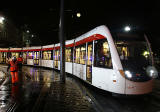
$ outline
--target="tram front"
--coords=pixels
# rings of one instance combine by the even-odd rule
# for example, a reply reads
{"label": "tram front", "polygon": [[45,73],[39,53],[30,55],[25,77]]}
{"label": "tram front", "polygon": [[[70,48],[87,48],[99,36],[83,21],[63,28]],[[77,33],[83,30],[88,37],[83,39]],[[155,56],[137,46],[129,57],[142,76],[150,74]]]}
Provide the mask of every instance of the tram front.
{"label": "tram front", "polygon": [[151,49],[148,42],[147,38],[143,38],[145,37],[141,35],[122,35],[116,40],[116,44],[119,55],[123,68],[123,72],[125,79],[125,94],[146,94],[151,92],[152,90],[153,80],[151,79],[156,78],[157,74],[158,74],[156,68],[154,67],[152,54]]}

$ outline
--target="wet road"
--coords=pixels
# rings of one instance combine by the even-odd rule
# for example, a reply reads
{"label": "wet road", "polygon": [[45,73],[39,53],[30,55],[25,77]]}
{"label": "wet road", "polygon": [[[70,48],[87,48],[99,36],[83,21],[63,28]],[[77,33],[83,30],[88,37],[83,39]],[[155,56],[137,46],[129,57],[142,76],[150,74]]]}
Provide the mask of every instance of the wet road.
{"label": "wet road", "polygon": [[[59,82],[60,76],[59,72],[51,70],[29,67],[24,66],[22,72],[19,77],[20,81],[17,85],[12,85],[11,82],[10,75],[8,74],[2,75],[5,74],[0,72],[0,112],[29,112],[160,112],[160,80],[155,80],[153,92],[149,95],[145,96],[140,96],[131,98],[125,97],[114,97],[110,94],[112,93],[97,91],[95,88],[88,86],[84,82],[72,77],[67,76],[66,80],[66,84],[62,84]],[[1,70],[6,73],[6,66],[2,66],[1,64],[0,69]]]}

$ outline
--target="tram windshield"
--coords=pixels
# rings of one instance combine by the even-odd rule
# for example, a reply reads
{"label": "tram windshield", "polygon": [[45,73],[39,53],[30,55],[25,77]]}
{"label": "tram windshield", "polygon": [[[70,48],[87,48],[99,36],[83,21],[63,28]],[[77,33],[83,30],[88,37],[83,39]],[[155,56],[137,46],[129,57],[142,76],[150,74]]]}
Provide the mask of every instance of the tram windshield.
{"label": "tram windshield", "polygon": [[126,75],[125,73],[126,78],[130,79],[129,80],[142,82],[143,81],[147,81],[151,79],[146,73],[146,69],[152,62],[150,54],[149,49],[147,42],[146,43],[144,38],[143,40],[142,38],[138,40],[133,38],[132,39],[128,39],[124,38],[126,39],[116,41],[116,44],[119,55],[124,71],[127,71],[129,75]]}

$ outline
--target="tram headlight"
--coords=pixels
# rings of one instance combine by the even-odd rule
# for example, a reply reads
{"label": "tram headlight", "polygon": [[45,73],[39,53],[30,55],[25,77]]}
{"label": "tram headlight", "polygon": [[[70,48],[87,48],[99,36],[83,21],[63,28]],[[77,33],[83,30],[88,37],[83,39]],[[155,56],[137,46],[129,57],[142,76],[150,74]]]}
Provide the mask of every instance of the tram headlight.
{"label": "tram headlight", "polygon": [[158,76],[158,72],[156,68],[152,66],[148,66],[146,70],[148,76],[152,78],[157,78]]}
{"label": "tram headlight", "polygon": [[124,72],[126,77],[131,78],[132,78],[132,76],[131,72],[127,70],[127,71]]}

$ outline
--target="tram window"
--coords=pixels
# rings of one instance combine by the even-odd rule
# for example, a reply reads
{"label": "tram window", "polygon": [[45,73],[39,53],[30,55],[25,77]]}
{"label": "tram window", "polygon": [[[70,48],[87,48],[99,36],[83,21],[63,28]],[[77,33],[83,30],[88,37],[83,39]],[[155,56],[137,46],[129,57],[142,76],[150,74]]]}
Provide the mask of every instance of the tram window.
{"label": "tram window", "polygon": [[72,48],[66,48],[65,52],[65,56],[66,58],[65,57],[66,62],[72,62]]}
{"label": "tram window", "polygon": [[108,68],[112,68],[111,54],[110,53],[109,46],[107,40],[97,40],[96,42],[95,40],[94,54],[94,58],[95,56],[94,61],[94,66],[99,67]]}
{"label": "tram window", "polygon": [[17,59],[19,57],[19,53],[15,52],[12,52],[12,56],[16,56]]}
{"label": "tram window", "polygon": [[2,62],[6,62],[6,53],[4,51],[2,54]]}
{"label": "tram window", "polygon": [[76,47],[75,52],[75,63],[80,63],[80,47]]}
{"label": "tram window", "polygon": [[57,61],[58,61],[60,56],[59,55],[59,50],[56,50],[55,53],[54,60]]}
{"label": "tram window", "polygon": [[33,52],[28,52],[28,59],[33,59]]}
{"label": "tram window", "polygon": [[118,52],[121,60],[128,60],[133,59],[131,60],[138,58],[136,59],[141,59],[141,61],[144,57],[147,61],[150,57],[149,56],[149,51],[146,45],[146,43],[137,41],[129,41],[121,42],[122,41],[116,43]]}
{"label": "tram window", "polygon": [[87,65],[91,65],[92,63],[92,44],[88,45],[88,52],[87,59],[88,57],[87,64]]}
{"label": "tram window", "polygon": [[86,46],[84,45],[80,47],[80,64],[85,64],[86,56]]}
{"label": "tram window", "polygon": [[42,59],[47,60],[53,60],[53,51],[43,51]]}
{"label": "tram window", "polygon": [[128,55],[129,57],[128,47],[124,46],[118,46],[117,49],[121,60],[127,60]]}
{"label": "tram window", "polygon": [[40,55],[38,54],[41,52],[34,52],[34,59],[39,59]]}

